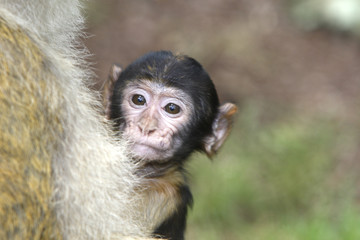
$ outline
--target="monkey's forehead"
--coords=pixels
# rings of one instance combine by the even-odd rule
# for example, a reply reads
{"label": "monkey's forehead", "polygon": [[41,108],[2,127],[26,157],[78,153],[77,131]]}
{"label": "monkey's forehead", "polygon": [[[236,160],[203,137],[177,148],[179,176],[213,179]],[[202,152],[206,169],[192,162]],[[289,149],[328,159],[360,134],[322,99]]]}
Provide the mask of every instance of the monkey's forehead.
{"label": "monkey's forehead", "polygon": [[183,90],[172,86],[168,86],[160,82],[156,82],[145,79],[139,79],[131,82],[127,84],[126,88],[127,90],[136,89],[142,89],[155,95],[160,95],[170,97],[177,98],[181,100],[187,104],[193,104],[191,96],[188,94]]}

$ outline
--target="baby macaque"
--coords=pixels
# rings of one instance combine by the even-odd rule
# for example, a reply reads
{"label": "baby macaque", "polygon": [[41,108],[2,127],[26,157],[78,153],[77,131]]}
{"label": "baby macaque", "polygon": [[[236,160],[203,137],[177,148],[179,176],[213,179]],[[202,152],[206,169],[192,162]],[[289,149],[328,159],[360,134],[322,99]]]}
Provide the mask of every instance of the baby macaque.
{"label": "baby macaque", "polygon": [[231,103],[226,103],[220,106],[216,90],[208,74],[196,60],[184,55],[175,55],[168,51],[160,51],[149,53],[139,58],[122,71],[118,66],[114,65],[111,71],[108,85],[105,89],[106,116],[114,122],[114,129],[125,139],[129,140],[129,148],[133,155],[133,160],[137,162],[139,167],[137,174],[144,176],[144,197],[143,206],[139,207],[143,212],[148,222],[152,224],[154,237],[176,240],[184,239],[184,234],[186,223],[187,208],[192,205],[192,196],[187,183],[184,165],[190,154],[196,151],[205,152],[210,158],[214,155],[228,136],[237,107]]}

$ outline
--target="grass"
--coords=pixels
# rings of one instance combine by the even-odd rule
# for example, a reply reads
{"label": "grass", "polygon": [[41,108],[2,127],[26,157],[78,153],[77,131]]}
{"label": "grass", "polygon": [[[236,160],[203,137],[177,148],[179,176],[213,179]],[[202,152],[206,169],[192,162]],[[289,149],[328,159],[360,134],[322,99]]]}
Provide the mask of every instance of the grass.
{"label": "grass", "polygon": [[284,114],[279,118],[267,121],[263,119],[262,115],[265,111],[255,105],[243,108],[230,139],[226,143],[216,159],[212,162],[199,154],[194,156],[189,166],[192,189],[195,200],[195,205],[189,215],[187,235],[187,239],[208,240],[216,239],[265,240],[278,239],[291,240],[353,240],[360,239],[360,220],[359,207],[356,203],[356,186],[355,182],[356,170],[346,171],[342,170],[340,157],[345,149],[341,148],[339,142],[357,132],[346,131],[335,121],[329,118],[316,116],[301,117],[288,114]]}

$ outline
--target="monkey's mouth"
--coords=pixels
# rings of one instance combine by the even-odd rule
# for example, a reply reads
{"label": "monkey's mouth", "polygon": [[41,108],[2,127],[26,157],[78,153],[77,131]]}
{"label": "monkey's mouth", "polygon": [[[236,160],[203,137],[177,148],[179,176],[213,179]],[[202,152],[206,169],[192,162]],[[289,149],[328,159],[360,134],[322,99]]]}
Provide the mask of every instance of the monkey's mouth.
{"label": "monkey's mouth", "polygon": [[158,146],[153,144],[137,143],[132,143],[131,146],[131,150],[133,154],[135,157],[147,160],[155,160],[161,158],[162,154],[163,156],[165,152],[166,154],[166,150],[164,149],[159,148]]}
{"label": "monkey's mouth", "polygon": [[131,151],[133,155],[136,159],[140,159],[146,161],[164,161],[171,157],[173,153],[173,149],[170,146],[171,144],[167,145],[169,146],[162,145],[158,142],[157,143],[153,142],[145,142],[141,141],[139,142],[132,142],[130,145]]}
{"label": "monkey's mouth", "polygon": [[165,143],[162,141],[135,141],[131,143],[131,144],[133,148],[142,149],[149,149],[149,151],[157,151],[155,152],[163,153],[168,150],[171,149],[171,143]]}
{"label": "monkey's mouth", "polygon": [[166,151],[172,147],[172,142],[167,138],[162,137],[158,136],[154,137],[146,137],[140,136],[135,137],[127,134],[126,138],[130,141],[130,145],[134,147],[145,148],[154,149],[152,150],[161,152]]}
{"label": "monkey's mouth", "polygon": [[156,160],[162,160],[168,158],[173,152],[173,145],[174,143],[171,138],[171,135],[162,136],[159,134],[154,134],[150,136],[149,135],[145,136],[135,131],[125,131],[123,137],[129,141],[129,145],[132,155],[139,159],[147,160],[151,161]]}

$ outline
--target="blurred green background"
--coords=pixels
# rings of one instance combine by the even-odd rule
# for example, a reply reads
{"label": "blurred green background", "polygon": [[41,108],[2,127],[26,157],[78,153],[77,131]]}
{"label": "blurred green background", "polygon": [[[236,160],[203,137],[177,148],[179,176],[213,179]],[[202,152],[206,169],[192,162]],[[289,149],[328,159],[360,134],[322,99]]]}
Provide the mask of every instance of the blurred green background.
{"label": "blurred green background", "polygon": [[212,162],[200,154],[195,154],[188,167],[195,203],[188,220],[187,239],[266,240],[360,240],[360,192],[358,187],[360,180],[360,20],[360,0],[185,0],[181,1],[159,0],[90,1],[85,13],[88,17],[89,35],[86,44],[94,55],[91,59],[99,79],[95,87],[100,88],[112,63],[119,63],[124,67],[141,55],[152,50],[166,49],[190,55],[199,61],[207,70],[215,83],[221,100],[234,102],[240,107],[232,134],[216,158]]}

